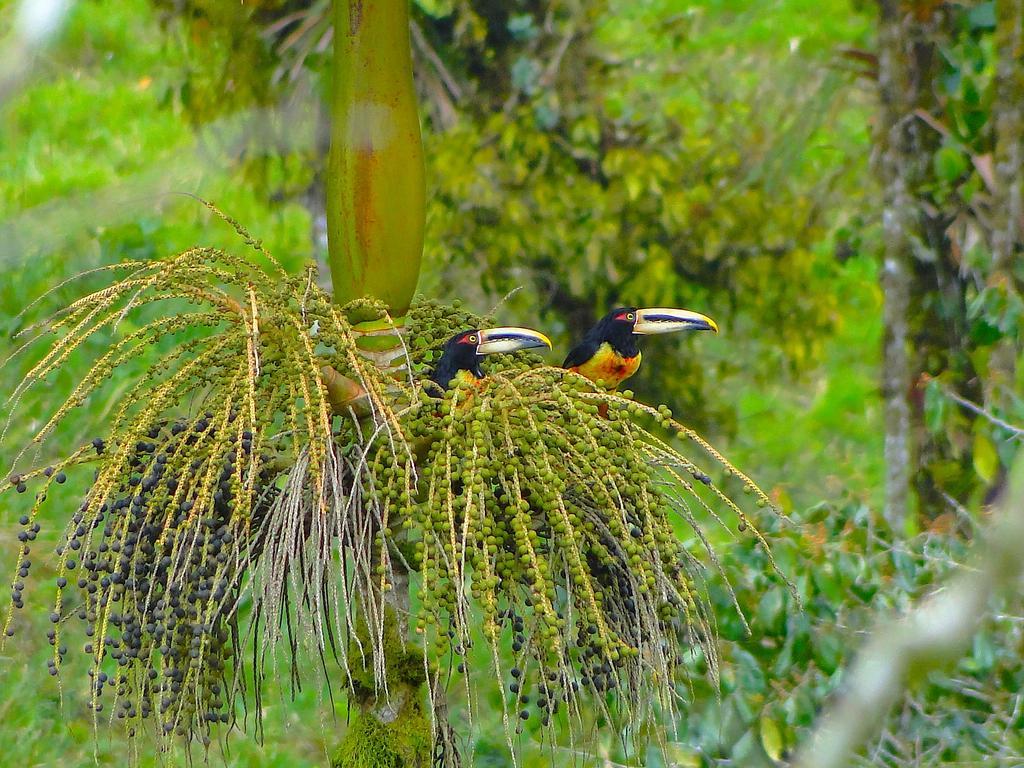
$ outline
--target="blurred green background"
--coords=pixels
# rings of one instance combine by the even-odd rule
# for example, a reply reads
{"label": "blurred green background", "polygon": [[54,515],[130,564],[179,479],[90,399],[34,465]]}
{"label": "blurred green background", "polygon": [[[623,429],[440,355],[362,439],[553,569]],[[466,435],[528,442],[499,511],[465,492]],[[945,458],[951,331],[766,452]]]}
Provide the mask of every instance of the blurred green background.
{"label": "blurred green background", "polygon": [[[429,207],[422,292],[486,312],[518,288],[497,311],[501,321],[546,328],[560,349],[614,304],[690,307],[715,317],[724,331],[715,338],[653,340],[632,389],[647,401],[667,403],[772,494],[794,524],[768,524],[775,557],[799,588],[802,612],[759,553],[724,529],[715,536],[724,571],[706,574],[723,646],[720,691],[698,676],[680,690],[685,716],[667,736],[673,766],[772,766],[802,741],[874,619],[919,597],[959,565],[984,513],[983,501],[1016,448],[1013,435],[967,419],[934,386],[920,395],[924,439],[943,445],[923,471],[950,503],[923,507],[897,532],[880,518],[884,474],[881,375],[882,324],[880,194],[869,164],[877,109],[870,63],[877,25],[873,7],[843,0],[520,2],[416,1],[414,50],[425,132]],[[79,0],[52,46],[31,55],[26,73],[0,105],[0,355],[9,356],[25,305],[51,288],[42,309],[71,301],[92,283],[60,284],[75,273],[122,260],[155,258],[198,244],[241,250],[237,236],[185,192],[210,200],[241,222],[292,270],[323,256],[324,58],[324,2],[181,0]],[[920,681],[863,758],[864,765],[1024,765],[1024,670],[1019,606],[998,606],[967,657],[946,673]],[[48,565],[37,542],[30,604],[0,659],[0,763],[6,765],[121,765],[127,761],[117,731],[87,713],[83,661],[73,661],[62,686],[45,674]],[[262,745],[249,734],[231,738],[224,756],[229,765],[323,765],[345,726],[344,705],[333,710],[320,690],[274,690],[264,700]],[[943,53],[945,105],[974,116],[991,104],[991,2],[962,5]],[[597,765],[638,764],[614,732],[596,727],[587,743],[550,747],[527,729],[519,745],[526,766],[573,759]],[[965,198],[975,175],[965,160],[987,140],[984,120],[936,148],[932,194],[942,201]],[[17,402],[0,449],[5,472],[73,376]],[[500,718],[481,716],[464,728],[481,766],[510,765]],[[981,291],[971,337],[983,347],[978,327],[1016,338],[1020,306],[993,305]],[[14,559],[20,498],[0,496],[0,572]],[[91,439],[108,406],[97,402],[74,414],[61,438],[64,446]],[[0,370],[0,391],[10,393],[26,370],[17,359]],[[40,538],[53,545],[60,534],[59,505],[50,505]],[[747,634],[722,583],[730,580],[752,630]],[[0,34],[13,22],[15,3],[2,0]],[[480,712],[500,709],[497,690],[482,696]],[[141,765],[161,759],[142,741]],[[647,765],[665,764],[652,749]]]}

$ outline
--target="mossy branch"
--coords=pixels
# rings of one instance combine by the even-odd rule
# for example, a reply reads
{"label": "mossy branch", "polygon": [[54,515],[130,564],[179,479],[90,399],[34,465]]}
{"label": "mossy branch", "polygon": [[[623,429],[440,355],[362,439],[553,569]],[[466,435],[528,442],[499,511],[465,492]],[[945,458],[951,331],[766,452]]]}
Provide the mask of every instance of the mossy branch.
{"label": "mossy branch", "polygon": [[973,566],[922,602],[907,615],[879,628],[844,677],[845,689],[831,708],[827,711],[795,763],[798,768],[844,768],[852,763],[853,755],[878,728],[883,719],[910,682],[954,662],[965,652],[985,615],[991,598],[999,593],[1019,591],[1020,579],[1024,571],[1024,458],[1020,458],[1011,472],[1008,490],[986,536],[975,548]]}

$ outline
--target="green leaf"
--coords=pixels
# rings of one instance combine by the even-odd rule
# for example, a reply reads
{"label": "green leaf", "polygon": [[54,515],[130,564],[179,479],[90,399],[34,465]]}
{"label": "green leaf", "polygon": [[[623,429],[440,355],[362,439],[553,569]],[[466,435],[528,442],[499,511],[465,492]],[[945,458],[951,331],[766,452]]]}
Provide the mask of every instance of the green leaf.
{"label": "green leaf", "polygon": [[747,651],[737,648],[733,654],[736,665],[736,677],[737,687],[746,694],[766,692],[767,684],[764,673],[755,657]]}
{"label": "green leaf", "polygon": [[643,180],[639,177],[633,174],[627,174],[624,178],[628,196],[631,201],[636,200],[640,195],[643,190]]}
{"label": "green leaf", "polygon": [[533,22],[533,17],[529,14],[519,14],[511,17],[507,24],[507,28],[510,34],[516,39],[522,41],[532,40],[538,36],[539,31]]}
{"label": "green leaf", "polygon": [[753,768],[770,768],[775,764],[765,751],[761,742],[754,730],[749,730],[733,745],[732,756],[737,764]]}
{"label": "green leaf", "polygon": [[933,164],[936,176],[940,179],[951,184],[957,180],[968,168],[968,161],[963,152],[951,146],[943,146],[933,157]]}
{"label": "green leaf", "polygon": [[783,634],[785,623],[785,601],[783,591],[777,588],[768,591],[763,595],[759,603],[757,614],[757,619],[766,635],[776,635]]}
{"label": "green leaf", "polygon": [[792,642],[792,656],[795,664],[804,664],[812,657],[812,650],[811,625],[806,613],[791,615],[789,631]]}
{"label": "green leaf", "polygon": [[785,678],[791,671],[790,667],[794,664],[793,657],[793,648],[794,644],[792,641],[788,641],[779,653],[772,666],[772,674],[777,678]]}
{"label": "green leaf", "polygon": [[767,754],[774,760],[780,760],[785,745],[781,730],[773,717],[767,716],[762,716],[760,723],[760,734],[762,746]]}
{"label": "green leaf", "polygon": [[837,636],[830,634],[825,634],[818,637],[814,649],[814,660],[818,667],[828,675],[832,675],[839,666],[842,656],[842,643]]}
{"label": "green leaf", "polygon": [[818,590],[832,605],[837,606],[843,602],[843,591],[837,580],[830,564],[824,564],[813,571],[813,581]]}
{"label": "green leaf", "polygon": [[994,445],[983,433],[975,434],[972,453],[972,460],[975,471],[985,482],[991,482],[995,477],[1000,462]]}
{"label": "green leaf", "polygon": [[892,561],[898,572],[905,582],[904,586],[908,588],[915,583],[917,574],[917,563],[914,556],[906,552],[897,550],[892,552]]}
{"label": "green leaf", "polygon": [[426,14],[434,18],[441,18],[451,15],[454,9],[454,4],[452,0],[414,0],[416,6]]}
{"label": "green leaf", "polygon": [[539,77],[541,73],[540,65],[534,60],[528,57],[522,56],[517,59],[513,64],[511,68],[512,83],[514,88],[531,96],[536,90]]}
{"label": "green leaf", "polygon": [[975,635],[973,642],[972,657],[976,668],[975,671],[979,674],[983,675],[989,673],[992,669],[995,663],[995,647],[990,636],[987,632],[980,632]]}
{"label": "green leaf", "polygon": [[980,346],[991,345],[1003,337],[1002,333],[997,326],[989,322],[986,318],[981,318],[971,325],[970,332],[971,340]]}
{"label": "green leaf", "polygon": [[943,392],[940,382],[936,379],[931,379],[925,387],[924,402],[924,413],[926,426],[932,434],[941,434],[944,428],[950,402]]}

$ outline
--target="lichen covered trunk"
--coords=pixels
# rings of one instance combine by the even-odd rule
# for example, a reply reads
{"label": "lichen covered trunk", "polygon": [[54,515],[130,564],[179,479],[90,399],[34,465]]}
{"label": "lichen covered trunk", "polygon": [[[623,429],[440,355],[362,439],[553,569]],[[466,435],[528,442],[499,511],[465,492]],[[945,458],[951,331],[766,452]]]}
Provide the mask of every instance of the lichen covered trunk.
{"label": "lichen covered trunk", "polygon": [[997,97],[992,105],[996,134],[995,171],[997,186],[997,199],[993,214],[994,222],[993,243],[994,271],[999,279],[1006,277],[1005,272],[1011,269],[1024,224],[1024,185],[1021,180],[1024,173],[1024,68],[1020,63],[1024,53],[1024,0],[1000,0],[996,4],[997,12],[996,47],[998,52],[996,78],[997,84]]}
{"label": "lichen covered trunk", "polygon": [[416,288],[422,252],[425,211],[423,151],[412,76],[408,0],[334,0],[335,56],[333,76],[331,142],[327,176],[327,206],[330,271],[337,304],[366,296],[383,300],[395,317],[405,313]]}
{"label": "lichen covered trunk", "polygon": [[920,231],[921,205],[919,190],[928,154],[922,146],[921,123],[913,118],[915,109],[928,107],[929,94],[922,87],[935,60],[933,44],[928,41],[927,24],[895,0],[879,0],[878,57],[878,93],[881,115],[875,130],[875,169],[882,187],[884,247],[881,281],[884,298],[883,392],[885,399],[885,452],[886,474],[884,516],[893,528],[902,531],[911,507],[911,480],[914,464],[911,398],[915,365],[912,358],[910,318],[914,276],[916,244],[926,240]]}
{"label": "lichen covered trunk", "polygon": [[[996,42],[996,97],[992,105],[993,121],[996,133],[995,156],[995,192],[991,215],[993,259],[987,282],[993,290],[1008,295],[1020,291],[1024,286],[1013,273],[1024,228],[1024,100],[1024,68],[1021,63],[1024,52],[1024,0],[1000,0],[996,3],[997,13]],[[998,339],[992,346],[988,364],[988,375],[984,380],[984,404],[991,410],[1011,408],[1017,396],[1019,342],[1011,336]]]}

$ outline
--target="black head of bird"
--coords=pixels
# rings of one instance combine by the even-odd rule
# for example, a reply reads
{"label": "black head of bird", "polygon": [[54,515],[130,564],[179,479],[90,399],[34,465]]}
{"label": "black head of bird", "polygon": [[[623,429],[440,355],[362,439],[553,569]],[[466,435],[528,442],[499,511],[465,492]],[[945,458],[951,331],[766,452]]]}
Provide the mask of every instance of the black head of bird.
{"label": "black head of bird", "polygon": [[606,315],[586,333],[582,341],[570,351],[562,366],[579,373],[594,381],[603,381],[607,386],[615,387],[634,374],[639,367],[641,358],[638,342],[640,336],[692,330],[710,330],[717,333],[718,326],[711,318],[699,313],[682,309],[621,307],[613,310]]}
{"label": "black head of bird", "polygon": [[441,357],[429,378],[443,390],[447,389],[453,380],[461,376],[481,379],[485,376],[480,366],[483,356],[498,353],[507,353],[536,348],[551,347],[551,342],[545,335],[532,329],[517,327],[497,327],[493,328],[464,330],[456,334],[447,341],[443,348]]}

